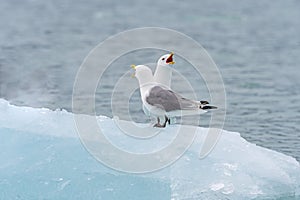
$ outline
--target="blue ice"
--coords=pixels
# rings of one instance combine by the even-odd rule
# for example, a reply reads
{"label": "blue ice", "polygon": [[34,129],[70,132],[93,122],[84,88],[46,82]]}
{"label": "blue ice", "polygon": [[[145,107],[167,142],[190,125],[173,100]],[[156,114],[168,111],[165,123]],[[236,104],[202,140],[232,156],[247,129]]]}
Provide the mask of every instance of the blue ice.
{"label": "blue ice", "polygon": [[[214,150],[204,159],[198,159],[199,151],[208,129],[199,127],[197,136],[192,146],[177,162],[166,168],[156,172],[139,175],[119,172],[109,168],[94,159],[85,149],[79,139],[74,124],[73,114],[63,110],[52,111],[44,108],[21,107],[10,105],[7,101],[0,99],[0,184],[0,199],[116,199],[120,200],[151,199],[234,199],[300,199],[300,165],[294,158],[275,151],[264,148],[248,142],[237,133],[223,130],[220,138]],[[126,148],[124,144],[120,143],[126,136],[122,135],[111,118],[100,116],[98,118],[104,130],[110,131],[108,138]],[[144,141],[141,145],[126,145],[136,151],[142,150],[147,152],[151,142]],[[179,125],[172,125],[159,134],[173,136],[172,130],[177,129]],[[162,144],[168,137],[161,137]]]}

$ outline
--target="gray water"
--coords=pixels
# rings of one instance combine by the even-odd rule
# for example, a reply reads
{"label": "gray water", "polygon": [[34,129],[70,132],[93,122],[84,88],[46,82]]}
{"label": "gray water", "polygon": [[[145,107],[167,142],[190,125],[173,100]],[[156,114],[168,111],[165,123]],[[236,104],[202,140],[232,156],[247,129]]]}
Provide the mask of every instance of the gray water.
{"label": "gray water", "polygon": [[[227,115],[224,129],[240,132],[243,137],[256,144],[288,154],[300,160],[300,65],[300,2],[295,0],[281,1],[269,1],[265,0],[245,1],[236,0],[230,1],[213,0],[197,1],[122,1],[97,0],[87,1],[53,0],[49,1],[27,0],[0,0],[0,98],[4,98],[17,105],[25,105],[33,107],[46,107],[52,109],[62,108],[71,111],[72,88],[77,71],[85,56],[100,42],[110,36],[132,28],[148,26],[156,26],[174,29],[188,35],[197,41],[206,49],[218,66],[225,85],[227,98]],[[121,73],[117,70],[112,70],[114,66],[128,66],[136,61],[137,55],[148,63],[155,62],[157,58],[166,52],[155,50],[147,50],[139,52],[134,52],[117,60],[108,71],[103,86],[99,86],[96,94],[97,114],[112,116],[110,105],[110,94],[116,80]],[[176,56],[179,73],[188,77],[191,84],[196,87],[196,93],[205,99],[209,99],[209,94],[203,82],[196,77],[192,76],[191,67],[179,67],[184,64],[184,59]],[[136,121],[142,121],[146,118],[141,110],[140,102],[137,91],[133,96],[130,105],[133,117]],[[173,86],[178,92],[188,96],[180,81],[175,81]],[[207,125],[204,117],[203,126]],[[180,79],[175,75],[173,80]]]}

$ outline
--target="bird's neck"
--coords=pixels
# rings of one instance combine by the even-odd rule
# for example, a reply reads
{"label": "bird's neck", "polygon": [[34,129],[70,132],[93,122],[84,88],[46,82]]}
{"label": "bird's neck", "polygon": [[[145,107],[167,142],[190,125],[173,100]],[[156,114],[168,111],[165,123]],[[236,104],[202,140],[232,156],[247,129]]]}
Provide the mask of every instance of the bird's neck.
{"label": "bird's neck", "polygon": [[171,82],[172,70],[167,66],[165,66],[157,65],[156,72],[155,70],[154,78],[155,82],[156,82],[163,85],[168,88],[170,88]]}
{"label": "bird's neck", "polygon": [[140,93],[142,101],[145,102],[146,99],[145,99],[147,95],[148,94],[150,89],[154,86],[154,82],[146,82],[148,83],[140,84]]}
{"label": "bird's neck", "polygon": [[138,79],[139,83],[140,86],[149,85],[149,83],[153,83],[153,79],[152,75],[150,76],[145,76],[147,75],[143,76],[143,78]]}
{"label": "bird's neck", "polygon": [[142,93],[142,89],[143,91],[149,89],[149,86],[150,88],[153,84],[154,83],[152,75],[151,76],[143,75],[143,78],[140,78],[138,79],[139,83],[140,90]]}

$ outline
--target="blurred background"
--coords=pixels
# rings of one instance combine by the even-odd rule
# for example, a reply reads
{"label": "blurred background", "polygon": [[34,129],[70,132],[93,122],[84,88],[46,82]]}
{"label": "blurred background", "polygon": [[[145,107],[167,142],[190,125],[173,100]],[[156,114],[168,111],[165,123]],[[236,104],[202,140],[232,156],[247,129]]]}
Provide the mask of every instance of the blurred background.
{"label": "blurred background", "polygon": [[[296,0],[278,1],[257,0],[251,1],[232,0],[170,1],[150,1],[142,0],[138,1],[80,0],[50,0],[46,1],[36,0],[0,0],[0,98],[6,99],[16,105],[24,105],[34,107],[44,107],[52,109],[65,109],[71,112],[72,89],[77,71],[87,54],[98,44],[110,36],[129,29],[148,26],[170,28],[188,35],[201,44],[208,52],[217,65],[222,75],[226,90],[227,100],[227,116],[224,129],[238,132],[250,142],[288,154],[300,160],[300,36],[300,2]],[[97,114],[112,117],[110,105],[110,92],[113,88],[116,71],[112,67],[107,73],[105,84],[98,87],[96,94]],[[204,83],[196,77],[191,76],[190,67],[179,68],[194,86],[200,86],[195,90],[205,99],[210,99]],[[138,121],[144,121],[137,90],[132,98],[131,107],[134,119]],[[154,63],[164,51],[147,51],[134,53],[148,62]],[[134,58],[125,57],[119,59],[111,65],[118,66],[128,66],[135,62]],[[179,65],[184,63],[183,58],[177,58]],[[174,87],[179,86],[181,81],[174,81]],[[178,92],[185,94],[184,88],[178,88]],[[133,106],[138,101],[139,106]],[[203,126],[208,125],[204,122]]]}

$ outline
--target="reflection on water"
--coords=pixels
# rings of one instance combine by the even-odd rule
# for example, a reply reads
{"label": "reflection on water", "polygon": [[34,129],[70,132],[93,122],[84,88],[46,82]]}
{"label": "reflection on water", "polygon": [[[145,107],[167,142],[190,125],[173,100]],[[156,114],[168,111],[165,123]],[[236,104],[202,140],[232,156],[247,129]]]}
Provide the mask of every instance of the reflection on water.
{"label": "reflection on water", "polygon": [[[92,48],[107,37],[111,35],[130,28],[146,26],[158,26],[170,28],[180,31],[192,37],[206,48],[217,64],[223,77],[227,94],[227,114],[225,129],[239,132],[248,140],[263,146],[283,152],[293,156],[300,160],[300,108],[299,103],[300,97],[299,60],[300,50],[299,1],[282,2],[254,1],[249,2],[236,0],[228,2],[210,1],[195,1],[192,5],[187,1],[179,1],[175,3],[168,0],[162,2],[150,3],[143,1],[136,3],[125,1],[88,1],[78,1],[74,3],[66,0],[58,1],[12,0],[14,1],[1,1],[0,8],[1,13],[0,24],[2,28],[0,32],[0,97],[19,105],[27,105],[35,107],[64,108],[71,111],[71,97],[73,84],[77,70],[84,58]],[[122,57],[114,62],[107,71],[96,92],[97,113],[111,116],[110,97],[114,85],[127,66],[142,60],[146,63],[154,63],[163,52],[148,50]],[[204,99],[209,99],[209,94],[201,77],[195,76],[191,67],[181,58],[177,57],[176,69],[189,80],[197,95]],[[138,90],[132,96],[129,105],[133,120],[142,121],[147,120],[141,110]],[[185,96],[192,95],[186,91],[180,76],[175,74],[173,78],[173,88]],[[201,125],[207,126],[210,114],[201,117]]]}

